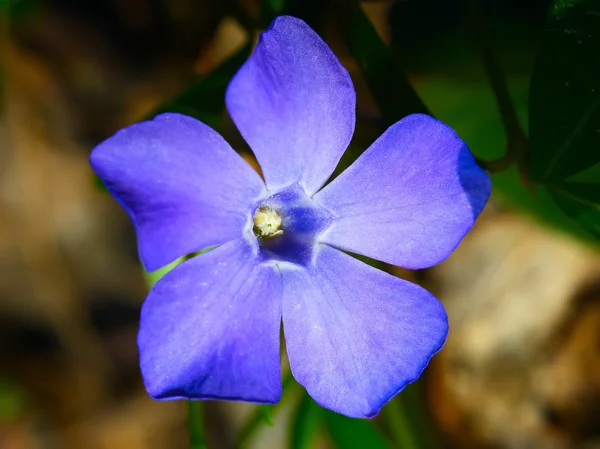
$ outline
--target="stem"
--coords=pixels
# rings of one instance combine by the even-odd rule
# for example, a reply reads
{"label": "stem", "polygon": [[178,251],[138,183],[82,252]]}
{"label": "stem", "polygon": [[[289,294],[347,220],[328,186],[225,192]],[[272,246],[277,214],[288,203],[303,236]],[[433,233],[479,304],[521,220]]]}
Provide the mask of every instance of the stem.
{"label": "stem", "polygon": [[188,410],[190,445],[190,449],[207,449],[207,447],[204,436],[203,427],[203,422],[202,403],[199,401],[188,401]]}
{"label": "stem", "polygon": [[495,173],[503,171],[511,167],[514,161],[512,156],[508,156],[510,152],[508,150],[508,145],[506,155],[500,158],[492,160],[484,160],[475,156],[474,156],[477,163],[483,168],[487,171],[491,173]]}
{"label": "stem", "polygon": [[[385,421],[385,428],[395,443],[394,447],[405,449],[420,449],[424,448],[433,449],[440,447],[437,436],[438,429],[432,420],[423,396],[420,391],[420,386],[418,382],[408,386],[385,406],[382,411],[382,415]],[[392,265],[377,262],[379,268],[395,277]]]}
{"label": "stem", "polygon": [[[234,447],[238,449],[245,447],[247,443],[261,427],[266,421],[264,413],[259,407],[257,407],[247,420],[245,424],[239,433]],[[290,390],[293,385],[293,378],[290,372],[284,376],[282,384],[282,397],[279,402],[271,406],[271,415],[273,415],[279,410],[284,398]]]}
{"label": "stem", "polygon": [[491,161],[478,160],[478,163],[491,172],[497,172],[505,170],[516,162],[522,170],[525,163],[525,150],[528,146],[528,141],[518,119],[515,107],[510,94],[504,71],[498,61],[496,53],[490,41],[482,9],[479,0],[463,0],[483,58],[484,67],[497,103],[501,118],[507,138],[507,147],[504,157]]}
{"label": "stem", "polygon": [[406,410],[404,408],[404,404],[399,400],[400,398],[390,401],[385,408],[385,413],[384,413],[391,436],[393,437],[397,447],[404,449],[419,449],[418,438],[413,432],[407,416]]}

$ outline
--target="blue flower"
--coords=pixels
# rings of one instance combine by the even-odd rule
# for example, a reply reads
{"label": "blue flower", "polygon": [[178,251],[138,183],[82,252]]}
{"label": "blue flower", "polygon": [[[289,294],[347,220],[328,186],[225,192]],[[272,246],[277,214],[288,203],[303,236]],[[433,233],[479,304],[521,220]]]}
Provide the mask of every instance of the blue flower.
{"label": "blue flower", "polygon": [[237,127],[254,152],[264,174],[265,182],[213,129],[190,117],[168,113],[129,127],[95,147],[90,163],[113,195],[128,212],[136,228],[141,259],[148,270],[157,269],[180,257],[213,245],[218,247],[179,265],[154,286],[143,306],[138,340],[142,375],[149,394],[156,399],[220,399],[273,403],[281,397],[280,347],[281,321],[292,375],[320,405],[352,417],[372,417],[398,392],[417,379],[433,355],[443,346],[449,326],[442,304],[423,288],[375,269],[343,252],[351,252],[410,269],[426,268],[445,259],[469,231],[492,190],[489,178],[476,164],[465,143],[450,128],[427,115],[411,115],[392,126],[344,172],[322,189],[351,139],[355,124],[355,92],[349,75],[325,43],[300,19],[280,16],[263,35],[253,53],[231,82],[226,95],[227,107]]}

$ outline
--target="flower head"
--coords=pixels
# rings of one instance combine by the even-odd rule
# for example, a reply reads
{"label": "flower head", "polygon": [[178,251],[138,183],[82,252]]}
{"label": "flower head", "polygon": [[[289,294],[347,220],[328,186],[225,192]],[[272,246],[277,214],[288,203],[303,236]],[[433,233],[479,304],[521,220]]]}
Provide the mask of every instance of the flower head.
{"label": "flower head", "polygon": [[344,172],[323,188],[351,139],[355,123],[355,92],[349,75],[325,43],[300,19],[280,16],[263,35],[253,53],[228,86],[226,102],[232,118],[261,165],[265,181],[211,128],[192,118],[177,114],[163,114],[150,121],[128,127],[94,148],[90,163],[113,195],[128,212],[136,228],[141,259],[148,270],[155,270],[182,256],[213,245],[217,248],[180,264],[156,284],[143,305],[138,340],[142,373],[148,393],[154,398],[224,399],[271,403],[279,401],[281,390],[279,345],[281,320],[292,374],[320,405],[353,417],[373,417],[393,395],[418,378],[432,356],[442,347],[449,327],[443,306],[423,288],[375,269],[343,252],[348,251],[410,269],[429,267],[447,258],[472,226],[490,194],[490,179],[476,164],[464,142],[447,126],[426,115],[410,115],[392,126]]}

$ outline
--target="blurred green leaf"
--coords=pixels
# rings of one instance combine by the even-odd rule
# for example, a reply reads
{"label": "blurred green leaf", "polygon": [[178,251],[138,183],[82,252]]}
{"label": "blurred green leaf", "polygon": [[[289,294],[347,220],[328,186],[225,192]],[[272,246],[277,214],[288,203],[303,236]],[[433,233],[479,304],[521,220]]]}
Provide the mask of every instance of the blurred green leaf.
{"label": "blurred green leaf", "polygon": [[423,447],[430,449],[434,449],[440,446],[437,440],[437,433],[426,405],[421,390],[421,385],[418,380],[417,382],[409,385],[386,405],[382,411],[383,416],[386,420],[386,427],[388,432],[393,439],[397,446],[403,449],[419,449]]}
{"label": "blurred green leaf", "polygon": [[22,417],[22,415],[25,411],[25,399],[22,391],[13,384],[5,379],[0,378],[0,424],[15,421]]}
{"label": "blurred green leaf", "polygon": [[570,182],[591,183],[597,183],[600,179],[600,163],[588,168],[580,172],[575,175],[568,178],[564,181]]}
{"label": "blurred green leaf", "polygon": [[600,162],[600,0],[556,0],[551,8],[546,27],[536,59],[530,90],[530,136],[531,142],[530,173],[533,180],[547,184],[562,181]]}
{"label": "blurred green leaf", "polygon": [[553,186],[551,190],[552,196],[556,202],[567,214],[575,219],[589,232],[598,239],[600,239],[600,183],[562,183]]}
{"label": "blurred green leaf", "polygon": [[41,6],[39,0],[0,0],[0,12],[4,10],[8,11],[8,15],[10,16],[11,20],[17,20],[24,19],[28,17],[39,10]]}
{"label": "blurred green leaf", "polygon": [[106,186],[102,180],[96,175],[94,175],[94,179],[93,180],[94,186],[98,191],[105,192],[105,193],[109,191],[108,190]]}
{"label": "blurred green leaf", "polygon": [[277,13],[281,13],[283,10],[285,6],[285,0],[264,0],[264,3],[270,7],[273,12]]}
{"label": "blurred green leaf", "polygon": [[380,37],[371,22],[357,2],[349,2],[349,6],[343,15],[343,38],[351,54],[355,58],[385,121],[390,125],[410,114],[418,112],[428,113],[428,109],[419,97],[409,82],[398,62],[392,55],[390,50]]}
{"label": "blurred green leaf", "polygon": [[262,16],[266,21],[270,22],[275,17],[282,14],[286,7],[286,0],[262,0]]}
{"label": "blurred green leaf", "polygon": [[227,87],[232,77],[249,56],[252,47],[250,41],[221,65],[215,69],[209,74],[199,79],[183,92],[160,106],[149,116],[153,117],[163,112],[177,112],[197,118],[210,126],[215,127],[225,106],[224,100]]}
{"label": "blurred green leaf", "polygon": [[329,432],[332,440],[338,449],[391,449],[391,446],[381,432],[374,426],[372,421],[361,419],[352,419],[328,410],[322,409]]}
{"label": "blurred green leaf", "polygon": [[259,406],[258,406],[264,420],[270,427],[273,427],[274,425],[272,418],[270,407],[269,405],[261,405]]}
{"label": "blurred green leaf", "polygon": [[299,403],[292,421],[292,425],[290,437],[290,449],[310,449],[314,447],[319,434],[324,428],[324,410],[319,406],[305,393]]}
{"label": "blurred green leaf", "polygon": [[262,0],[261,5],[261,9],[259,27],[262,29],[267,29],[271,22],[276,16],[280,15],[284,12],[286,0]]}

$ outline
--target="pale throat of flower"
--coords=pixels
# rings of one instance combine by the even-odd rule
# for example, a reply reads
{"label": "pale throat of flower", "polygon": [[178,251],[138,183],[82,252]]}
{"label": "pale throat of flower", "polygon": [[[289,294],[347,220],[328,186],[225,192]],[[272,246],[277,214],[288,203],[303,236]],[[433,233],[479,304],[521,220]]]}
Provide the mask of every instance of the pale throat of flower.
{"label": "pale throat of flower", "polygon": [[271,238],[283,234],[283,230],[281,230],[281,224],[282,220],[279,214],[273,209],[264,207],[260,207],[254,214],[253,223],[254,227],[253,228],[254,232],[258,237],[265,238]]}

